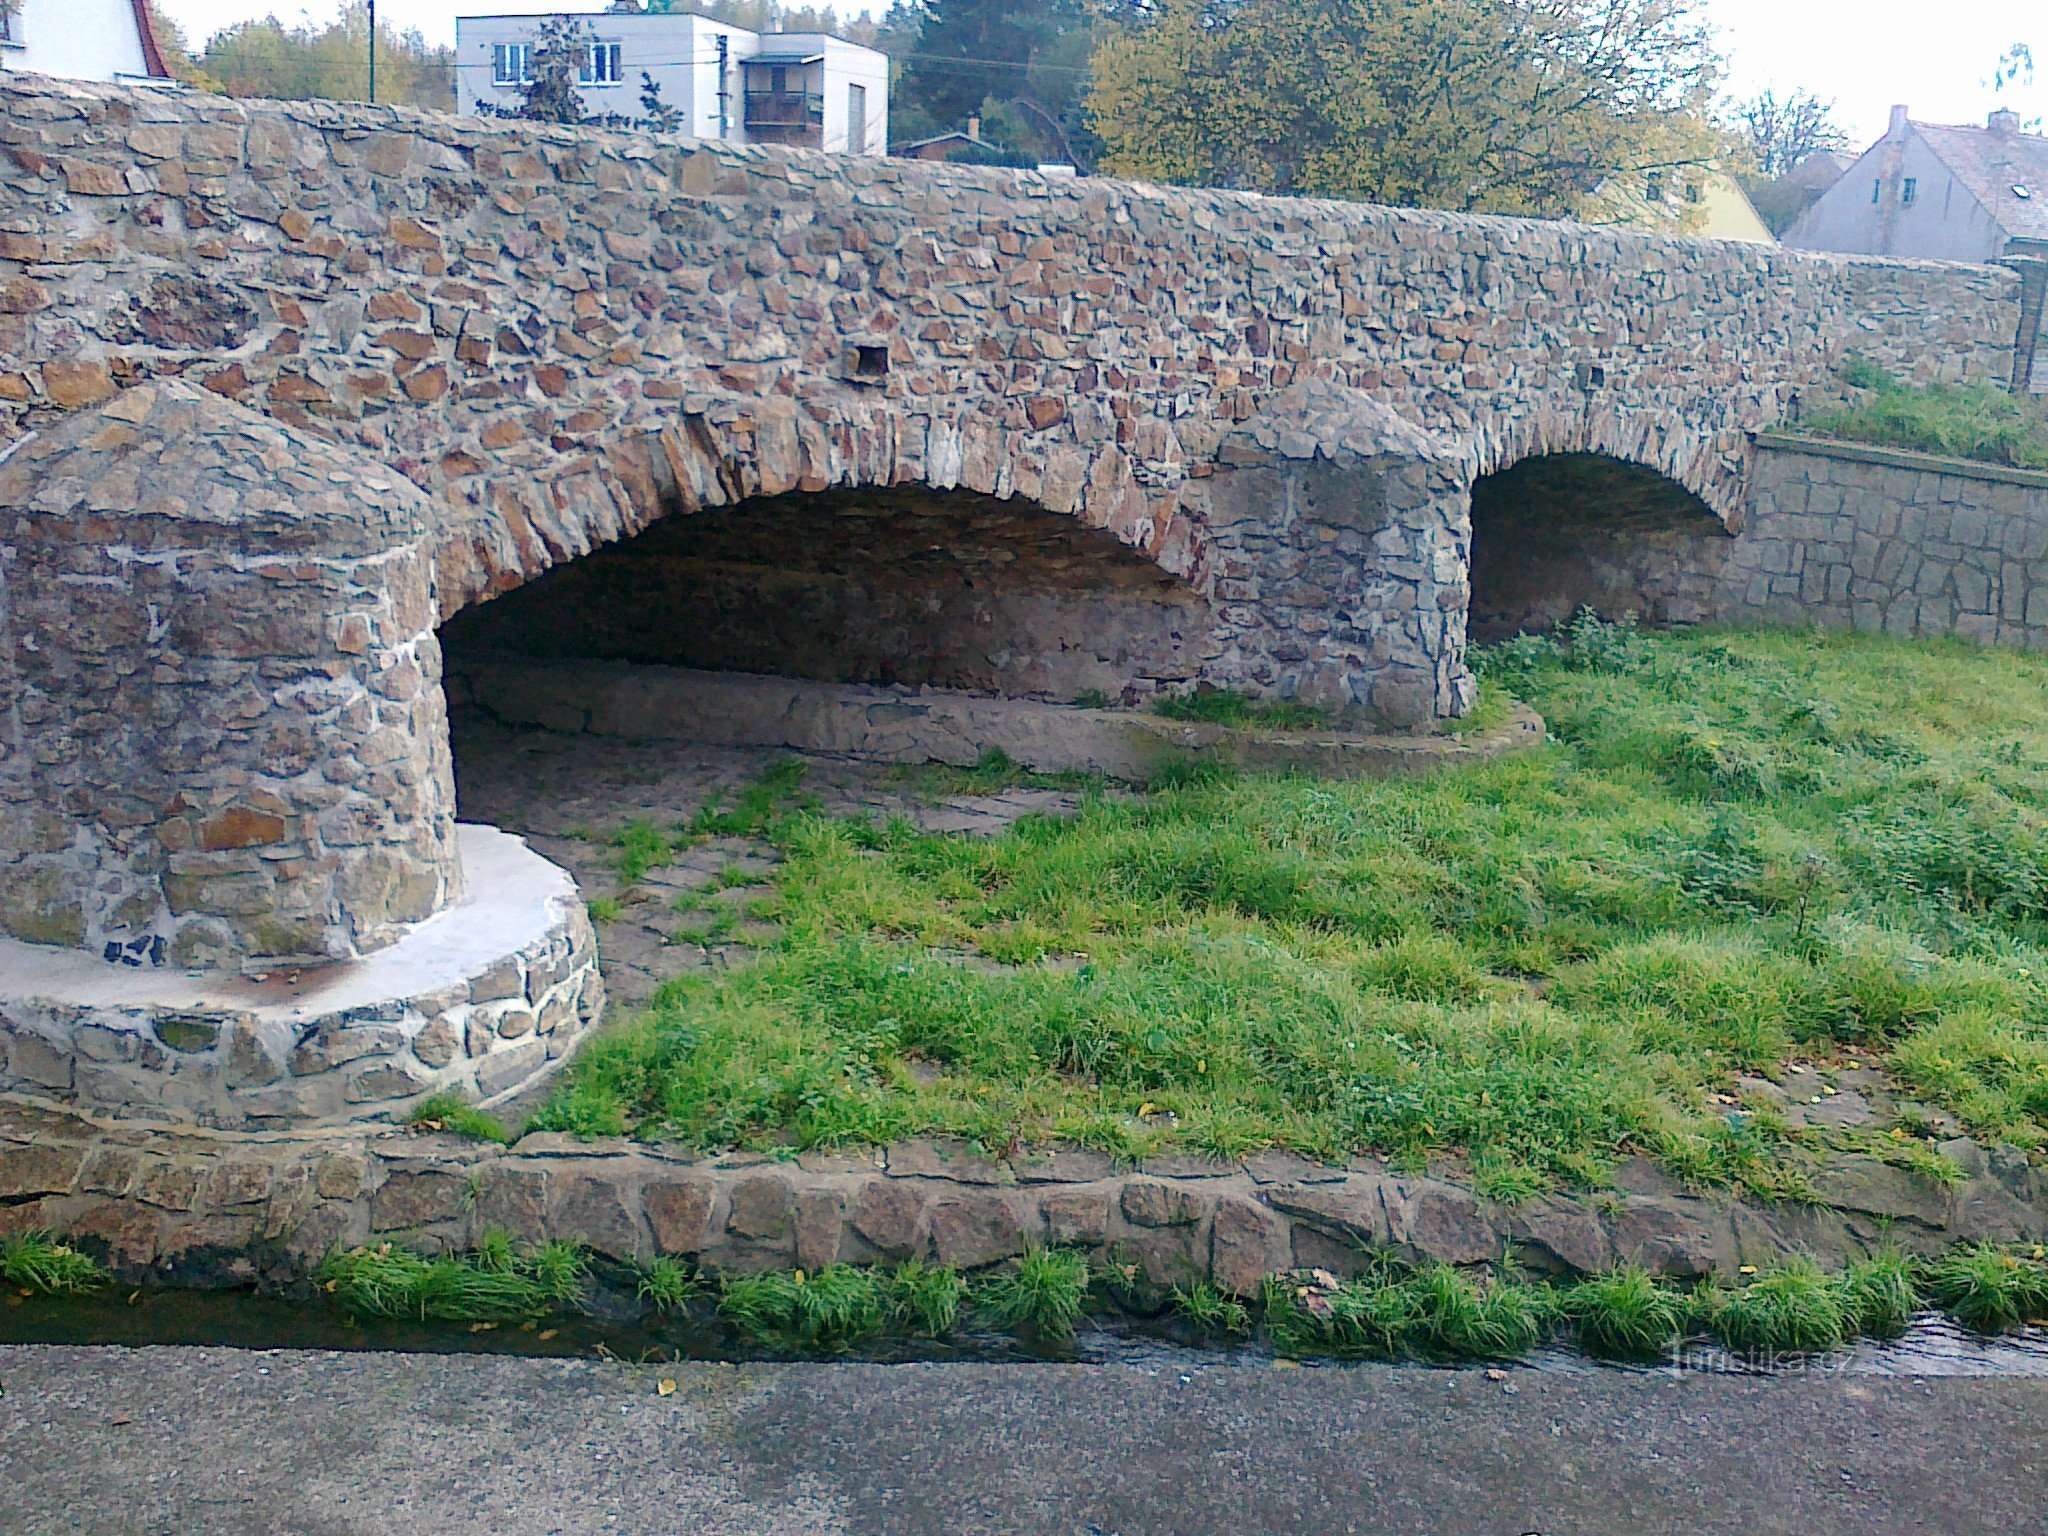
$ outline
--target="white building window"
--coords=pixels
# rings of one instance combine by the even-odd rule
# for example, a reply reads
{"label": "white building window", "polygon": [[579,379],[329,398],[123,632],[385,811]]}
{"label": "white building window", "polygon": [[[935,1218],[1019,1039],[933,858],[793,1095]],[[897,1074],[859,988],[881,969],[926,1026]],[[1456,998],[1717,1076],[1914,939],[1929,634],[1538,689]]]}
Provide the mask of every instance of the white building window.
{"label": "white building window", "polygon": [[579,74],[579,83],[586,85],[615,85],[623,82],[622,55],[621,45],[616,42],[600,42],[591,44],[590,52]]}
{"label": "white building window", "polygon": [[501,87],[526,85],[532,83],[528,70],[531,44],[525,43],[493,44],[492,53],[492,74],[493,84]]}
{"label": "white building window", "polygon": [[19,47],[25,46],[21,13],[21,8],[18,4],[12,12],[0,11],[0,45]]}
{"label": "white building window", "polygon": [[1912,205],[1916,199],[1917,191],[1917,179],[1913,177],[1904,177],[1901,184],[1901,205]]}

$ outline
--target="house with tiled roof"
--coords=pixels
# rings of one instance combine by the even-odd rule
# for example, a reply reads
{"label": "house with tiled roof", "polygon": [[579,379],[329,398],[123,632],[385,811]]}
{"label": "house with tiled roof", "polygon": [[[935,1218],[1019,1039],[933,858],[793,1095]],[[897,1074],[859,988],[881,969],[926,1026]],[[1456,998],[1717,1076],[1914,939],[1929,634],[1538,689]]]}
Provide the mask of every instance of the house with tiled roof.
{"label": "house with tiled roof", "polygon": [[1904,106],[1894,107],[1887,135],[1863,154],[1784,234],[1783,243],[1794,248],[1987,263],[2019,256],[2048,254],[2048,137],[2024,132],[2016,112],[1996,111],[1983,126],[1930,124],[1913,121]]}
{"label": "house with tiled roof", "polygon": [[0,71],[19,71],[98,81],[168,81],[172,76],[156,34],[148,0],[0,0]]}

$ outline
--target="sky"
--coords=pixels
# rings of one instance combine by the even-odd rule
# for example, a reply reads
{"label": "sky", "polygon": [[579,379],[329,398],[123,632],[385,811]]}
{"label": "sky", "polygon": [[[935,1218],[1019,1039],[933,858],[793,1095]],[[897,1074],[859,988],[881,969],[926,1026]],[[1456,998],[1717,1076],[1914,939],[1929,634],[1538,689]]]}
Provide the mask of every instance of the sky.
{"label": "sky", "polygon": [[[1730,63],[1729,94],[1742,99],[1769,88],[1781,93],[1804,88],[1836,104],[1836,116],[1859,149],[1882,135],[1892,103],[1905,103],[1922,122],[1981,122],[1994,103],[1988,79],[2000,54],[2013,42],[2028,42],[2041,58],[2040,78],[2029,88],[2007,92],[2006,100],[2028,117],[2048,116],[2048,8],[2032,0],[1702,0],[1703,9],[1718,27]],[[213,31],[239,21],[274,13],[287,22],[329,19],[338,8],[337,0],[155,0],[158,9],[176,21],[196,48]],[[431,42],[452,43],[456,14],[551,9],[545,0],[379,0],[380,18],[402,29],[417,27]],[[561,8],[602,10],[601,0],[561,0]],[[865,8],[860,0],[831,0],[834,9],[852,15]]]}

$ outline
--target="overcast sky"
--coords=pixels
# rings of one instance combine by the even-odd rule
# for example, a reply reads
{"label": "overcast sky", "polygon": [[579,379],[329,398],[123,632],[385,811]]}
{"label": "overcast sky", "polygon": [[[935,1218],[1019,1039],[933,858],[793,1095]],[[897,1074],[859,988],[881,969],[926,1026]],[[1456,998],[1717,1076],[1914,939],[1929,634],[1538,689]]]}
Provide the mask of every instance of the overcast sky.
{"label": "overcast sky", "polygon": [[[1988,80],[1999,54],[2014,41],[2029,42],[2042,57],[2041,79],[2010,100],[2029,116],[2048,115],[2048,8],[2034,0],[1704,0],[1705,9],[1717,21],[1731,65],[1730,92],[1745,97],[1760,90],[1808,88],[1836,102],[1838,116],[1860,147],[1882,133],[1891,103],[1905,102],[1922,121],[1980,122],[1992,103]],[[233,22],[272,13],[289,22],[305,16],[324,21],[339,8],[334,0],[158,0],[157,7],[180,24],[196,48],[209,33]],[[546,12],[545,0],[380,0],[380,17],[402,28],[416,27],[434,42],[452,42],[455,15],[500,10]],[[853,15],[863,8],[858,0],[831,0],[836,10]],[[569,1],[577,9],[602,10],[597,0]]]}

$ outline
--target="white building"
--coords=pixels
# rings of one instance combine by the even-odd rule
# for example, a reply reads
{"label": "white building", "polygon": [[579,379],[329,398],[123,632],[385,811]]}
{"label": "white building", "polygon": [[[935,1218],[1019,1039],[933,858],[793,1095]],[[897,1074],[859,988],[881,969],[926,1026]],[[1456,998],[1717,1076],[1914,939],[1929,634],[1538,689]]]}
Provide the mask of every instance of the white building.
{"label": "white building", "polygon": [[[685,12],[645,13],[628,1],[612,10],[577,14],[592,42],[577,88],[589,115],[642,116],[643,73],[657,84],[664,104],[680,113],[682,134],[745,143],[773,143],[872,155],[887,154],[888,60],[884,54],[822,34],[759,34]],[[516,107],[540,24],[552,13],[465,16],[456,18],[457,110],[476,115],[484,104]]]}
{"label": "white building", "polygon": [[170,75],[154,32],[147,0],[16,0],[11,10],[0,0],[0,70],[31,72],[93,81],[168,79]]}

